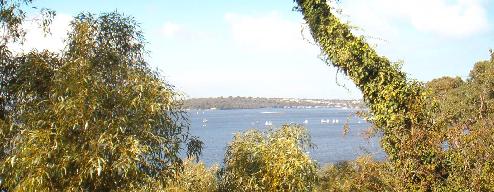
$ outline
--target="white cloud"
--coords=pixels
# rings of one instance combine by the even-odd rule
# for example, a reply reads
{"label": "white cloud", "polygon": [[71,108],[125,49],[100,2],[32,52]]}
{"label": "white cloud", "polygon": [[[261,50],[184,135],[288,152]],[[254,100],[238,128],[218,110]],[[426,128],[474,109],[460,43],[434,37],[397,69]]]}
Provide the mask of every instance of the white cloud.
{"label": "white cloud", "polygon": [[166,21],[159,30],[159,35],[162,37],[169,39],[179,40],[194,41],[206,39],[212,35],[202,30],[199,30],[195,27],[191,27],[191,26],[170,21]]}
{"label": "white cloud", "polygon": [[441,37],[454,38],[459,38],[471,36],[488,30],[489,26],[485,6],[486,2],[481,0],[456,0],[452,2],[451,0],[417,0],[413,1],[405,0],[357,0],[355,1],[344,1],[342,6],[343,10],[349,16],[351,21],[355,20],[359,23],[378,23],[385,27],[393,26],[393,22],[407,23],[419,31],[423,32],[432,33]]}
{"label": "white cloud", "polygon": [[[343,85],[347,86],[348,90],[344,87],[338,86],[333,82],[335,78],[328,67],[321,64],[316,66],[310,65],[303,67],[299,67],[297,72],[291,71],[297,69],[290,69],[289,71],[277,72],[266,70],[259,70],[255,72],[251,72],[246,69],[240,73],[205,73],[202,71],[189,71],[168,76],[168,80],[180,90],[184,91],[192,97],[236,96],[286,97],[307,98],[361,98],[361,94],[354,85],[346,78],[342,75],[338,76],[338,81]],[[310,71],[310,73],[305,72]]]}
{"label": "white cloud", "polygon": [[64,47],[64,41],[70,28],[69,24],[73,17],[61,13],[57,13],[50,26],[50,34],[46,34],[40,27],[38,21],[33,21],[24,23],[23,27],[26,33],[24,45],[15,45],[12,47],[14,51],[19,52],[27,52],[33,50],[33,49],[42,50],[46,49],[52,51],[61,51]]}
{"label": "white cloud", "polygon": [[183,28],[179,25],[175,23],[171,22],[166,22],[161,29],[161,34],[166,37],[173,37],[177,35],[182,31],[183,31]]}
{"label": "white cloud", "polygon": [[261,15],[245,15],[230,13],[225,14],[225,19],[230,25],[232,37],[236,44],[240,45],[242,47],[251,48],[256,50],[269,51],[290,51],[307,49],[308,45],[310,45],[305,38],[311,38],[308,29],[304,31],[304,35],[302,35],[302,21],[296,22],[282,18],[281,15],[276,12],[270,12],[272,13]]}

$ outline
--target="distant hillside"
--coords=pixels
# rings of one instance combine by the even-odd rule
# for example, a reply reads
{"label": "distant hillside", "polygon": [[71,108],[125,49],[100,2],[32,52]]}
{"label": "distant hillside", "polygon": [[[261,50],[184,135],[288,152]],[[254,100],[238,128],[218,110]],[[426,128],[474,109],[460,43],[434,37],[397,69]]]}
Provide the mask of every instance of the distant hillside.
{"label": "distant hillside", "polygon": [[185,107],[189,109],[209,109],[213,108],[220,109],[242,109],[265,108],[312,108],[316,107],[335,108],[363,108],[365,107],[364,103],[360,100],[338,100],[316,99],[304,99],[282,98],[271,98],[249,97],[233,97],[228,97],[204,98],[193,98],[185,100]]}

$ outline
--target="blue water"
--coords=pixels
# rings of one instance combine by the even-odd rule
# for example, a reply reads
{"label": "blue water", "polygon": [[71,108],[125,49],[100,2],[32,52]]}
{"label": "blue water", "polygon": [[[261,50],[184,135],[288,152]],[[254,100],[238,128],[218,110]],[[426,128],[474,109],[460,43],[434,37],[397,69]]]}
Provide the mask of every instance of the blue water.
{"label": "blue water", "polygon": [[[371,125],[355,115],[358,110],[346,109],[327,108],[297,109],[268,109],[263,109],[214,110],[193,110],[189,111],[191,123],[191,130],[192,135],[199,136],[204,143],[203,153],[199,159],[209,165],[216,163],[222,164],[227,144],[232,140],[234,133],[241,132],[254,128],[261,130],[266,129],[265,121],[271,121],[273,127],[278,127],[287,123],[295,123],[302,124],[308,128],[316,148],[309,151],[311,157],[317,161],[320,165],[354,159],[360,155],[367,154],[371,154],[377,159],[382,159],[386,156],[379,145],[379,138],[375,137],[370,139],[365,139],[361,134]],[[344,136],[343,125],[348,121],[350,129],[348,133]],[[321,123],[321,120],[327,120],[331,121],[328,123]],[[332,123],[333,119],[339,121],[339,123]]]}

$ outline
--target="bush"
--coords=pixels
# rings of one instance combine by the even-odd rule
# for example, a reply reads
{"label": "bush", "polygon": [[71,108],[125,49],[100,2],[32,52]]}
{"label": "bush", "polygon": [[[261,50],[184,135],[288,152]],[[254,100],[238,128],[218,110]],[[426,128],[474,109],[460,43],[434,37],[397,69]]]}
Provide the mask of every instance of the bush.
{"label": "bush", "polygon": [[316,163],[312,160],[306,152],[312,145],[310,141],[310,137],[307,130],[301,126],[297,125],[283,125],[280,129],[269,130],[264,133],[257,130],[250,130],[244,133],[236,134],[233,140],[228,146],[224,162],[225,166],[221,172],[221,177],[220,190],[225,191],[312,191],[316,185],[317,177],[316,169],[317,169]]}
{"label": "bush", "polygon": [[177,173],[173,179],[168,180],[168,182],[165,191],[176,192],[188,191],[191,192],[212,192],[218,190],[218,185],[217,172],[219,168],[217,164],[207,169],[204,163],[197,163],[192,159],[187,159],[183,165],[183,170]]}
{"label": "bush", "polygon": [[318,186],[317,191],[393,191],[393,181],[388,169],[389,167],[386,162],[376,162],[369,156],[362,156],[353,161],[346,161],[327,165],[319,171],[320,184]]}

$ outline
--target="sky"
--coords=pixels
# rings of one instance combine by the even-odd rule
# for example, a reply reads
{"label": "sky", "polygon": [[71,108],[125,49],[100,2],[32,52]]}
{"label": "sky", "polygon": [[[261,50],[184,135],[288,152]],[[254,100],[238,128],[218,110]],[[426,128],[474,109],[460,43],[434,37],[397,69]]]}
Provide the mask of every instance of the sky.
{"label": "sky", "polygon": [[[61,50],[72,17],[81,12],[99,13],[116,11],[135,18],[139,22],[147,42],[148,60],[150,66],[160,71],[167,81],[188,97],[249,96],[258,97],[341,99],[361,99],[361,92],[342,74],[337,72],[336,68],[326,65],[320,58],[320,50],[313,42],[301,14],[292,10],[295,5],[292,0],[190,0],[186,1],[156,0],[142,1],[110,0],[37,0],[33,6],[49,8],[56,11],[57,15],[51,27],[52,35],[47,37],[41,36],[41,30],[31,23],[26,23],[25,27],[28,32],[26,43],[20,50],[40,49]],[[494,48],[494,1],[485,0],[341,0],[336,6],[342,10],[340,18],[355,27],[354,33],[365,36],[369,43],[381,54],[397,62],[403,62],[403,69],[410,78],[425,82],[443,76],[459,76],[465,79],[476,61],[489,59],[489,49]]]}

